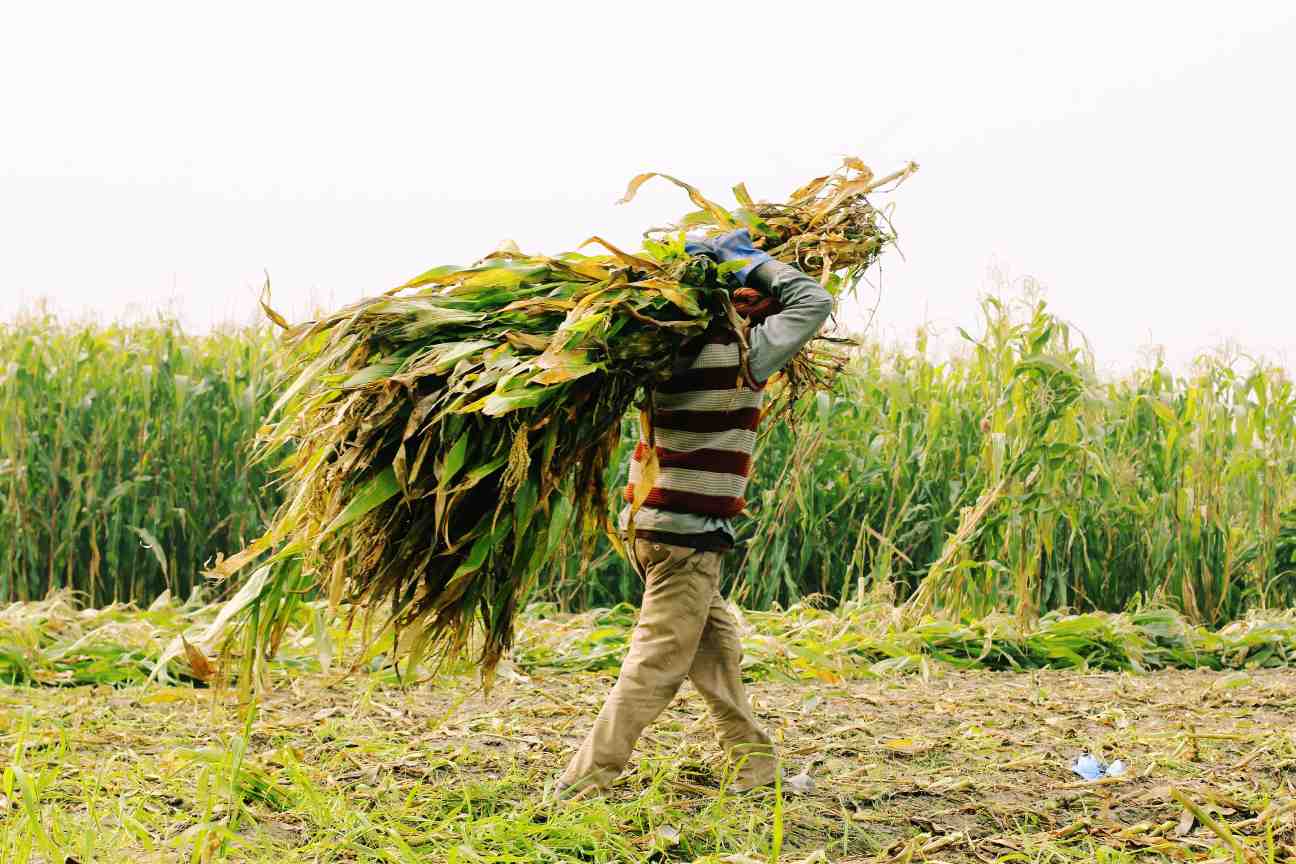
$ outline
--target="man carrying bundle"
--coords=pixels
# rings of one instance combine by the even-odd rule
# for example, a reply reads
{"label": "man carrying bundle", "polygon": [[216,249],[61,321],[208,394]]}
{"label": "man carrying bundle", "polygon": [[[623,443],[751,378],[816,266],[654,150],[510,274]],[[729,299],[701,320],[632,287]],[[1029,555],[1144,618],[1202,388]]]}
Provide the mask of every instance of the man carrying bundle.
{"label": "man carrying bundle", "polygon": [[745,790],[774,783],[778,770],[772,740],[756,722],[740,675],[741,647],[736,625],[720,593],[721,557],[735,542],[730,520],[742,511],[766,382],[817,334],[832,311],[831,298],[814,279],[754,248],[745,229],[716,238],[688,241],[686,251],[718,262],[744,262],[733,274],[739,287],[732,293],[736,311],[751,321],[745,353],[730,325],[719,320],[690,348],[671,379],[656,387],[649,420],[634,455],[625,500],[631,502],[653,445],[660,468],[655,481],[637,508],[628,504],[621,516],[621,529],[634,535],[628,553],[645,586],[639,621],[617,681],[582,746],[554,787],[558,798],[607,790],[624,768],[643,729],[669,705],[686,676],[703,696],[726,754],[736,768],[734,788]]}

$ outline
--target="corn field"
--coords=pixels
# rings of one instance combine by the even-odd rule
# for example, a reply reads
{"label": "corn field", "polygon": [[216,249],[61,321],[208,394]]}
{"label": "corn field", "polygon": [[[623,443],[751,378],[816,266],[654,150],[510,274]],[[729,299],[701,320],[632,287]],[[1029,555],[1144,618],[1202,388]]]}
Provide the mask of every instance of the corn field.
{"label": "corn field", "polygon": [[[835,390],[801,402],[761,442],[739,549],[729,561],[730,590],[743,607],[762,609],[820,595],[831,600],[906,601],[926,582],[935,604],[965,619],[1007,609],[1029,619],[1055,609],[1118,611],[1151,602],[1176,607],[1195,623],[1218,625],[1255,608],[1296,606],[1296,423],[1296,394],[1284,369],[1225,354],[1206,355],[1181,375],[1156,362],[1115,380],[1098,377],[1083,338],[1037,303],[983,301],[981,326],[952,357],[935,356],[921,334],[914,349],[867,342],[854,351],[853,372]],[[276,370],[271,337],[253,330],[190,336],[169,320],[129,326],[74,325],[39,315],[0,327],[0,597],[20,601],[72,589],[93,606],[120,600],[146,604],[166,589],[183,598],[205,583],[201,572],[217,554],[236,551],[261,532],[280,501],[270,464],[254,463],[250,444],[270,401]],[[638,600],[637,580],[606,543],[584,565],[573,548],[537,589],[538,598],[581,609]],[[630,417],[608,471],[623,479],[636,431]]]}
{"label": "corn field", "polygon": [[[1291,383],[1282,370],[1207,357],[1182,379],[1158,364],[1116,382],[1097,383],[1091,360],[1075,333],[1038,306],[1017,320],[1000,303],[986,302],[984,334],[970,341],[971,354],[959,362],[941,362],[925,355],[870,348],[858,355],[858,373],[836,400],[821,400],[811,411],[813,433],[795,440],[785,432],[770,440],[758,480],[762,498],[740,580],[751,606],[783,601],[796,590],[840,595],[878,591],[908,597],[960,527],[960,514],[1005,480],[1004,492],[943,575],[938,599],[945,607],[977,617],[1007,607],[1031,616],[1057,608],[1120,610],[1141,599],[1165,600],[1197,621],[1220,624],[1247,608],[1292,604],[1296,588],[1281,518],[1293,501],[1293,396]],[[1035,355],[1049,358],[1087,381],[1086,393],[1038,434],[1031,420],[1050,409],[1051,392],[1014,381],[1014,369]],[[1004,477],[1015,453],[1029,456],[1019,477]]]}
{"label": "corn field", "polygon": [[0,327],[0,600],[38,599],[62,588],[77,590],[91,606],[129,600],[145,605],[166,590],[185,598],[202,582],[204,563],[219,551],[235,548],[257,533],[276,504],[267,466],[251,465],[246,447],[268,405],[274,343],[258,331],[220,332],[202,336],[185,335],[173,319],[132,325],[67,324],[41,313]]}

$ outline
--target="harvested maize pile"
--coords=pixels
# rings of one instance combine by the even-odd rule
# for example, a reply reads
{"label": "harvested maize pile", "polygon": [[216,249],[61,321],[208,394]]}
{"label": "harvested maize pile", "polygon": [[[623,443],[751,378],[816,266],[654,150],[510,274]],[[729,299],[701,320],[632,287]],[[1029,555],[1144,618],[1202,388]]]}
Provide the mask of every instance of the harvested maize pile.
{"label": "harvested maize pile", "polygon": [[[317,321],[291,327],[267,306],[265,311],[283,328],[292,368],[260,442],[266,454],[290,449],[281,471],[289,496],[266,535],[214,568],[224,578],[261,561],[230,604],[228,619],[241,624],[247,661],[260,667],[273,654],[293,607],[318,588],[331,602],[378,615],[379,630],[394,626],[407,668],[481,644],[480,664],[487,679],[512,638],[515,612],[563,540],[592,538],[607,527],[606,473],[623,417],[645,390],[668,375],[680,346],[703,333],[716,316],[744,333],[726,285],[728,269],[684,252],[686,230],[717,234],[745,226],[760,249],[819,278],[835,297],[851,291],[864,272],[895,239],[888,219],[866,196],[893,188],[917,168],[913,165],[879,179],[859,160],[847,159],[838,172],[812,180],[781,203],[755,203],[741,184],[733,189],[739,207],[726,210],[675,178],[699,209],[669,228],[647,232],[641,251],[630,254],[595,236],[582,247],[600,246],[600,254],[526,255],[510,244],[469,267],[436,267],[381,296],[365,299]],[[787,396],[828,386],[840,366],[828,352],[810,346],[789,367],[780,389]],[[623,201],[628,201],[653,173],[634,178]]]}

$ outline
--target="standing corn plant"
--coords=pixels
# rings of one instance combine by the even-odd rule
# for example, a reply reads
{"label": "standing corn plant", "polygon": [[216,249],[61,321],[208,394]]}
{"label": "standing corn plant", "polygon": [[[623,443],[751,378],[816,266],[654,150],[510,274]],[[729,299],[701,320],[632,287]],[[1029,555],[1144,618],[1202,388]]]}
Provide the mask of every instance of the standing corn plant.
{"label": "standing corn plant", "polygon": [[[606,528],[606,465],[619,440],[622,418],[644,392],[669,376],[675,355],[719,317],[742,337],[745,331],[724,285],[730,265],[715,266],[684,252],[685,230],[696,229],[715,234],[745,226],[763,251],[819,277],[834,296],[850,290],[895,238],[887,219],[866,196],[907,179],[914,164],[879,180],[861,161],[849,158],[838,172],[814,179],[779,204],[756,203],[741,184],[733,189],[739,206],[729,211],[673,177],[699,208],[671,228],[648,232],[641,251],[630,254],[595,236],[584,244],[602,246],[603,254],[526,255],[511,244],[469,267],[438,267],[381,296],[360,301],[320,320],[292,327],[266,306],[267,313],[282,327],[291,370],[260,439],[264,453],[293,452],[281,466],[288,497],[265,536],[214,568],[226,578],[266,556],[227,607],[243,632],[246,683],[263,671],[298,603],[318,588],[335,607],[344,602],[396,630],[395,653],[414,667],[423,659],[451,657],[480,636],[480,663],[486,681],[512,638],[515,612],[565,537],[578,536],[587,544]],[[825,351],[809,349],[792,361],[780,389],[785,395],[829,386],[841,364]],[[654,173],[634,178],[623,201],[628,201]],[[642,483],[650,488],[655,475],[649,464]]]}
{"label": "standing corn plant", "polygon": [[[1009,518],[1020,520],[1024,514],[1037,515],[1052,489],[1038,481],[1058,469],[1072,468],[1083,448],[1059,421],[1073,415],[1087,388],[1083,351],[1064,339],[1065,348],[1055,345],[1055,336],[1067,327],[1045,311],[1044,303],[1037,305],[1029,321],[1012,329],[1011,340],[1018,345],[1012,364],[1003,370],[1006,379],[1001,394],[981,422],[985,434],[986,484],[972,505],[961,508],[957,528],[946,537],[941,553],[905,605],[911,621],[932,609],[937,600],[958,612],[964,607],[968,571],[979,565],[968,552],[978,535]],[[1031,618],[1039,609],[1031,600],[1038,593],[1034,568],[1024,568],[1013,574],[1019,615]],[[1032,543],[1043,544],[1038,532],[1016,529],[1018,542],[1029,535]],[[1026,558],[1038,560],[1044,550],[1037,548]],[[1000,506],[1005,499],[1013,502],[1011,507]]]}
{"label": "standing corn plant", "polygon": [[41,311],[0,324],[0,603],[34,599],[71,589],[89,606],[131,601],[145,606],[165,590],[182,599],[203,585],[198,575],[214,549],[243,545],[263,532],[277,504],[265,466],[253,464],[246,447],[271,402],[266,397],[272,379],[273,340],[261,328],[223,329],[204,334],[187,334],[167,315],[139,323],[60,322],[53,314]]}

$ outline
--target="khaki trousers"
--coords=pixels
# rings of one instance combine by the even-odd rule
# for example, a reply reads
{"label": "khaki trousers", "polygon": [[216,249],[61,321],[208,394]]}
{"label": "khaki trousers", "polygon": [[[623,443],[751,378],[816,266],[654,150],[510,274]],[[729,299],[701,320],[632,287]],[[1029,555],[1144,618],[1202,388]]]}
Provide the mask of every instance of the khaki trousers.
{"label": "khaki trousers", "polygon": [[740,674],[741,646],[736,624],[720,594],[721,554],[638,539],[633,550],[637,570],[646,582],[639,620],[618,678],[586,739],[558,782],[575,793],[590,787],[605,791],[623,770],[642,731],[669,705],[686,676],[704,698],[726,755],[736,766],[734,786],[749,788],[773,782],[777,768],[772,740],[755,721]]}

